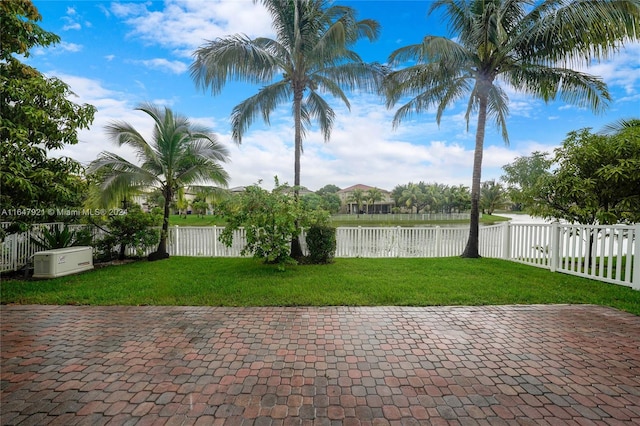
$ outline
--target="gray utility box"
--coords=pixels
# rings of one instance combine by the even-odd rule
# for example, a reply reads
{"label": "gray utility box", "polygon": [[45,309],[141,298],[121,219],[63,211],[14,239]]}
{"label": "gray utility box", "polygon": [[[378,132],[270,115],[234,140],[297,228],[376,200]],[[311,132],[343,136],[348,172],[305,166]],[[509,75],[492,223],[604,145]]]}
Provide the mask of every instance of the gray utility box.
{"label": "gray utility box", "polygon": [[72,247],[36,252],[34,255],[34,278],[53,278],[77,273],[88,270],[93,269],[93,249],[89,246],[80,246],[78,247]]}

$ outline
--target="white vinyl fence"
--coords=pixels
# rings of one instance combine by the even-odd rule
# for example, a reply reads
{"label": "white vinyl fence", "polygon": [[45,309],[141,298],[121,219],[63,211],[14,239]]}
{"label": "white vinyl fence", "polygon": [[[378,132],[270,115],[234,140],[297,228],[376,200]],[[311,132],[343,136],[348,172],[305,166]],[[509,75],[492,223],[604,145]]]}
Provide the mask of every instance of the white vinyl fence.
{"label": "white vinyl fence", "polygon": [[[585,225],[504,223],[480,228],[480,256],[510,260],[548,269],[554,272],[561,272],[640,289],[640,225],[591,226]],[[468,235],[468,227],[448,228],[434,227],[338,227],[336,257],[443,257],[460,255],[464,250]],[[169,233],[168,249],[171,256],[238,257],[245,244],[245,235],[242,229],[235,233],[232,247],[227,247],[218,240],[223,227],[171,227]],[[39,232],[36,227],[32,232],[7,236],[1,246],[0,271],[16,270],[27,264],[37,249],[31,241],[31,235]],[[303,251],[307,253],[303,234],[301,239]],[[151,247],[145,255],[156,249]],[[80,225],[71,225],[72,230]],[[94,231],[97,237],[101,231]]]}
{"label": "white vinyl fence", "polygon": [[367,214],[363,213],[359,214],[353,214],[338,214],[330,216],[332,221],[351,221],[355,222],[378,221],[402,222],[403,221],[435,221],[458,220],[470,220],[470,213],[423,213],[419,214],[409,213],[401,213],[397,214],[393,213],[379,214]]}
{"label": "white vinyl fence", "polygon": [[503,229],[503,258],[545,268],[555,272],[560,272],[627,286],[640,290],[640,225],[625,226],[621,225],[598,226],[586,225],[574,225],[554,223],[532,225],[522,224],[500,225]]}

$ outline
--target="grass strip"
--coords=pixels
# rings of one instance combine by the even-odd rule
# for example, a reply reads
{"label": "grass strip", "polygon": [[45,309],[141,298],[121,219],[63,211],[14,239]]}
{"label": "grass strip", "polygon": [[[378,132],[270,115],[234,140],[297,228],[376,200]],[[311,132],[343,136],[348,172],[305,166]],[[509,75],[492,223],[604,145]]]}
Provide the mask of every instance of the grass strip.
{"label": "grass strip", "polygon": [[412,306],[538,304],[592,304],[609,306],[640,315],[640,292],[632,289],[497,259],[428,258],[410,259],[338,259],[331,265],[294,265],[282,272],[253,258],[207,258],[173,257],[166,260],[155,262],[140,261],[125,265],[104,267],[80,274],[48,280],[28,280],[4,279],[0,288],[0,303],[27,304],[133,305],[248,306]]}

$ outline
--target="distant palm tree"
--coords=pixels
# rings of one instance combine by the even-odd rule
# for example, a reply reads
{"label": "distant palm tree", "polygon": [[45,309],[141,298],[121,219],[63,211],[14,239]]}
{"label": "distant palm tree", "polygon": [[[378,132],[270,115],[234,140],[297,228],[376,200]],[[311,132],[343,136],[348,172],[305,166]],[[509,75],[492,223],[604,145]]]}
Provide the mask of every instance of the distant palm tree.
{"label": "distant palm tree", "polygon": [[[208,42],[195,51],[195,60],[191,67],[191,73],[197,85],[205,89],[209,87],[214,95],[220,93],[226,81],[234,79],[264,85],[259,92],[234,107],[231,118],[233,139],[241,144],[243,135],[259,115],[268,125],[270,115],[277,106],[291,101],[294,121],[294,196],[298,198],[301,183],[300,164],[303,136],[313,120],[317,121],[325,140],[329,140],[335,117],[334,111],[321,95],[321,90],[341,100],[349,108],[350,104],[342,88],[350,89],[361,88],[377,91],[382,77],[382,66],[364,63],[351,47],[363,37],[374,41],[379,35],[379,24],[372,20],[356,20],[356,11],[352,8],[334,5],[328,0],[261,0],[271,15],[276,33],[276,40],[262,37],[250,39],[244,35],[232,35]],[[299,258],[302,254],[298,238],[293,238],[291,257]],[[279,75],[281,79],[273,81]]]}
{"label": "distant palm tree", "polygon": [[355,203],[357,207],[357,216],[358,218],[361,211],[362,204],[363,205],[364,204],[366,200],[366,196],[364,191],[359,188],[357,188],[353,190],[353,191],[349,196],[347,201],[351,203]]}
{"label": "distant palm tree", "polygon": [[185,220],[187,217],[187,211],[189,206],[189,202],[186,197],[184,187],[179,187],[174,196],[175,197],[174,202],[175,207],[178,212],[178,216],[182,216]]}
{"label": "distant palm tree", "polygon": [[152,140],[148,141],[130,124],[125,122],[114,122],[107,125],[106,130],[111,139],[119,146],[127,146],[133,149],[142,164],[136,165],[113,153],[103,152],[89,165],[88,172],[101,178],[100,186],[106,198],[111,194],[119,195],[131,189],[152,189],[159,188],[164,199],[164,216],[161,237],[157,250],[149,256],[150,261],[168,257],[167,246],[170,206],[180,188],[199,182],[210,181],[226,187],[228,176],[220,164],[228,159],[227,149],[218,142],[209,128],[194,125],[185,117],[175,114],[168,108],[162,109],[154,105],[146,104],[136,108],[152,117],[155,123]]}
{"label": "distant palm tree", "polygon": [[412,208],[415,207],[416,209],[416,214],[418,214],[420,209],[424,204],[425,196],[423,192],[420,184],[409,183],[404,191],[403,191],[402,195],[404,203],[411,213]]}
{"label": "distant palm tree", "polygon": [[482,182],[481,190],[480,207],[483,213],[486,213],[491,216],[495,210],[505,207],[508,203],[505,191],[501,184],[495,182],[495,180]]}
{"label": "distant palm tree", "polygon": [[[378,188],[370,188],[366,193],[366,198],[368,207],[370,204],[373,208],[373,213],[375,213],[375,202],[384,200],[383,199],[383,195],[380,189]],[[367,206],[367,210],[369,210],[368,208]]]}
{"label": "distant palm tree", "polygon": [[506,120],[508,113],[508,98],[502,86],[506,85],[545,101],[561,99],[598,112],[603,110],[610,99],[605,83],[599,78],[571,69],[571,66],[600,59],[617,50],[622,42],[640,37],[640,8],[638,0],[581,0],[577,1],[555,0],[435,0],[429,13],[443,8],[454,38],[426,36],[421,43],[400,48],[390,55],[389,62],[396,66],[408,62],[413,64],[390,74],[387,81],[387,102],[390,107],[408,95],[413,98],[397,110],[393,122],[395,126],[412,114],[426,111],[433,106],[437,107],[436,120],[439,124],[444,110],[455,102],[468,97],[466,115],[467,127],[472,114],[478,112],[471,194],[471,220],[469,238],[462,257],[479,257],[479,210],[481,170],[486,121],[492,118],[501,130],[504,141],[508,143]]}

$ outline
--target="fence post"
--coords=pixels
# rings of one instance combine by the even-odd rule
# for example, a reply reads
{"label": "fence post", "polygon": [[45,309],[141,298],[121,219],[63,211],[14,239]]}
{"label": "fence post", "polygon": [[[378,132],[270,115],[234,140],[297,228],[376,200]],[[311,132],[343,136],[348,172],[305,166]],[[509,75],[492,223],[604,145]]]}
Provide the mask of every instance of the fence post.
{"label": "fence post", "polygon": [[[12,260],[11,265],[11,269],[15,272],[18,268],[18,234],[16,233],[12,235],[14,236],[13,241],[11,258]],[[31,241],[30,231],[28,231],[29,233],[27,236],[26,241]]]}
{"label": "fence post", "polygon": [[[629,238],[634,238],[633,258],[632,271],[631,287],[636,290],[640,290],[640,224],[637,224],[634,228],[633,232],[634,236],[629,236]],[[627,253],[628,258],[632,253]]]}
{"label": "fence post", "polygon": [[436,226],[435,250],[435,256],[433,256],[437,258],[441,257],[442,234],[442,230],[440,226]]}
{"label": "fence post", "polygon": [[502,249],[501,258],[507,260],[511,258],[511,222],[504,222],[502,229]]}
{"label": "fence post", "polygon": [[358,226],[357,235],[357,245],[356,250],[355,257],[360,257],[362,252],[362,227],[360,226]]}
{"label": "fence post", "polygon": [[170,253],[175,256],[179,256],[180,255],[179,250],[180,247],[179,242],[179,226],[177,225],[175,225],[173,229],[174,229],[175,239],[174,238],[175,243],[174,248],[174,253]]}
{"label": "fence post", "polygon": [[214,250],[214,257],[218,257],[218,237],[217,226],[215,225],[213,225],[213,236],[214,242],[213,240]]}
{"label": "fence post", "polygon": [[560,226],[559,222],[553,222],[551,225],[551,239],[550,243],[548,257],[549,255],[549,268],[551,272],[556,272],[558,268],[561,255],[562,252],[560,246]]}

